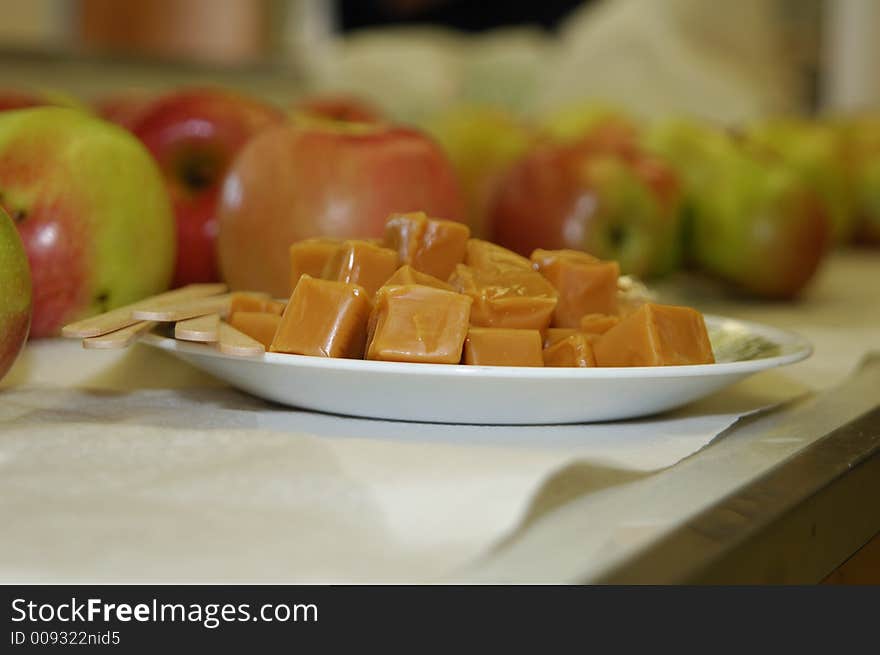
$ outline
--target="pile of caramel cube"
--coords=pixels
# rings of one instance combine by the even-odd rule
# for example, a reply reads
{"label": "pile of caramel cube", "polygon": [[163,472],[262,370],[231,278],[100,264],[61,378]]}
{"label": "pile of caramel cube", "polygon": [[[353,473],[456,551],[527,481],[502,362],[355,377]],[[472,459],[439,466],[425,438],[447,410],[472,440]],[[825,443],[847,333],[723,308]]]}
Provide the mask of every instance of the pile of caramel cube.
{"label": "pile of caramel cube", "polygon": [[237,294],[228,319],[232,326],[264,344],[270,352],[399,362],[493,366],[605,367],[711,364],[714,360],[702,314],[691,308],[645,303],[636,306],[618,303],[619,264],[572,250],[535,250],[528,259],[495,244],[470,237],[469,227],[461,223],[431,218],[420,212],[390,216],[383,239],[361,240],[308,239],[290,246],[292,294],[286,304]]}

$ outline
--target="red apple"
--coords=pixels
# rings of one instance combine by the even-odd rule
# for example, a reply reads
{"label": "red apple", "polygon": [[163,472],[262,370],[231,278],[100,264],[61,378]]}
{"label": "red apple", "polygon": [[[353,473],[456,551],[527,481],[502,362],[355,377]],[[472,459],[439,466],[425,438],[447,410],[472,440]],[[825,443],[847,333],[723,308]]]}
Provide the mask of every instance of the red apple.
{"label": "red apple", "polygon": [[7,89],[0,89],[0,111],[12,110],[49,104],[48,100],[41,96],[31,93],[17,90]]}
{"label": "red apple", "polygon": [[33,319],[30,336],[37,337],[56,335],[64,324],[129,303],[165,290],[170,282],[174,257],[174,226],[170,203],[157,165],[141,143],[125,130],[84,112],[58,107],[40,107],[0,113],[0,204],[14,220],[28,256],[33,288]]}
{"label": "red apple", "polygon": [[602,140],[591,136],[575,143],[544,143],[535,147],[509,170],[494,199],[489,219],[490,239],[526,256],[537,248],[583,250],[602,258],[618,260],[624,272],[647,277],[666,273],[678,266],[681,254],[680,233],[680,196],[677,176],[664,162],[643,152],[627,140]]}
{"label": "red apple", "polygon": [[28,261],[20,238],[12,221],[4,210],[0,209],[0,380],[4,377],[13,364],[26,341],[31,320],[32,304],[31,285]]}
{"label": "red apple", "polygon": [[147,147],[159,163],[172,199],[177,226],[178,251],[173,286],[180,286],[191,283],[215,281],[218,277],[215,244],[218,229],[216,209],[220,184],[232,159],[250,138],[268,126],[286,121],[281,110],[257,100],[227,91],[203,89],[196,89],[172,93],[153,102],[132,126],[132,130]]}
{"label": "red apple", "polygon": [[345,94],[310,95],[301,99],[293,106],[294,114],[346,122],[364,122],[371,123],[383,121],[385,117],[381,110],[367,101],[359,97]]}
{"label": "red apple", "polygon": [[232,288],[264,291],[281,298],[289,295],[289,245],[297,240],[318,236],[347,237],[378,237],[383,234],[385,221],[390,213],[422,210],[433,216],[455,220],[464,220],[464,201],[453,170],[440,147],[418,130],[385,124],[293,124],[266,129],[243,148],[225,179],[219,209],[218,255],[222,277]]}

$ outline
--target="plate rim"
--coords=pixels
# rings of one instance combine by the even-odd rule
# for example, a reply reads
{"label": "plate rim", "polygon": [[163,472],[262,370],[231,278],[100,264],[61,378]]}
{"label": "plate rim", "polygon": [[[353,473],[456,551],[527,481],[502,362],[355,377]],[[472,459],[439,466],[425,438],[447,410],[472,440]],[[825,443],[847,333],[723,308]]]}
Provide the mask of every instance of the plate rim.
{"label": "plate rim", "polygon": [[733,322],[793,350],[785,354],[748,360],[696,365],[632,367],[530,367],[508,366],[465,366],[458,364],[435,364],[320,357],[270,352],[250,357],[228,355],[206,343],[184,341],[151,333],[143,334],[139,341],[166,351],[248,362],[318,369],[334,369],[338,371],[417,375],[439,375],[445,377],[466,378],[470,377],[539,379],[668,378],[714,375],[746,374],[796,363],[810,357],[815,349],[807,339],[797,332],[760,323],[711,314],[704,314],[707,323]]}

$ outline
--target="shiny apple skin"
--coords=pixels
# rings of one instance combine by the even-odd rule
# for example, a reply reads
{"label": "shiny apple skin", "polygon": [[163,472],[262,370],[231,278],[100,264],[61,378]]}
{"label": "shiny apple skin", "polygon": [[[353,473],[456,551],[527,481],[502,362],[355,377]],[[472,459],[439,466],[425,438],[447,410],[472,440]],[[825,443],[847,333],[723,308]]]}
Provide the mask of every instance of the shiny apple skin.
{"label": "shiny apple skin", "polygon": [[298,240],[319,236],[346,238],[382,236],[387,217],[394,212],[424,211],[433,217],[464,221],[464,200],[452,168],[439,146],[420,132],[406,127],[383,125],[343,127],[293,124],[267,129],[250,141],[237,157],[225,179],[218,212],[219,219],[218,254],[222,277],[232,288],[265,291],[277,297],[289,296],[289,245]]}
{"label": "shiny apple skin", "polygon": [[158,162],[165,178],[176,218],[178,247],[173,286],[216,281],[219,277],[215,253],[218,228],[216,209],[221,182],[233,158],[248,140],[265,128],[286,121],[286,116],[280,109],[255,99],[222,90],[210,89],[195,89],[176,92],[158,99],[149,106],[131,126],[131,130],[146,146]]}

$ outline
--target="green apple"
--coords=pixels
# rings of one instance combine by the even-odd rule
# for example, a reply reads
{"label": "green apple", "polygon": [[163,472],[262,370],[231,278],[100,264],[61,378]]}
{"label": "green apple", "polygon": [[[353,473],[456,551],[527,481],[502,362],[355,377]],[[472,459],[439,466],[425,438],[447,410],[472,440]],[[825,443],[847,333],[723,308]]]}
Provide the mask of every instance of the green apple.
{"label": "green apple", "polygon": [[171,279],[175,253],[174,224],[170,203],[159,169],[143,145],[124,129],[75,110],[53,106],[0,113],[0,203],[16,224],[30,263],[33,292],[32,337],[56,335],[65,323],[124,305],[166,289]]}
{"label": "green apple", "polygon": [[869,116],[859,116],[842,122],[838,127],[846,144],[848,159],[852,168],[855,192],[856,239],[862,243],[873,244],[880,244],[880,118]]}
{"label": "green apple", "polygon": [[827,209],[803,169],[771,153],[760,152],[741,139],[707,125],[679,120],[654,127],[646,139],[652,149],[663,154],[678,168],[685,185],[686,225],[688,260],[699,269],[728,281],[739,291],[761,298],[784,299],[798,295],[817,271],[830,242],[831,225]]}
{"label": "green apple", "polygon": [[31,320],[32,302],[30,273],[27,258],[19,236],[12,221],[4,211],[0,208],[0,380],[8,372],[26,341]]}
{"label": "green apple", "polygon": [[467,221],[475,237],[485,238],[488,205],[502,176],[517,159],[525,153],[534,139],[533,130],[523,122],[503,110],[487,106],[463,105],[434,115],[425,125],[426,131],[436,139],[444,149],[452,164],[459,179],[467,204]]}
{"label": "green apple", "polygon": [[799,119],[779,119],[752,126],[746,133],[748,140],[757,146],[777,153],[802,173],[825,206],[832,223],[833,240],[837,243],[847,243],[852,239],[855,225],[854,191],[849,172],[843,140],[838,131],[831,125]]}
{"label": "green apple", "polygon": [[636,147],[603,149],[589,139],[574,143],[547,142],[536,145],[509,170],[500,184],[490,211],[490,239],[525,256],[537,248],[582,250],[601,258],[617,260],[623,272],[640,277],[655,277],[671,272],[679,265],[681,229],[679,204],[681,195],[678,178],[667,164]]}
{"label": "green apple", "polygon": [[606,147],[626,144],[638,140],[641,129],[636,120],[622,110],[610,105],[592,102],[567,105],[545,116],[539,126],[543,134],[552,140],[566,142],[580,141],[587,137],[591,140]]}

